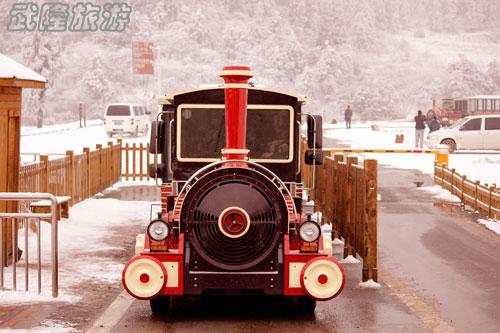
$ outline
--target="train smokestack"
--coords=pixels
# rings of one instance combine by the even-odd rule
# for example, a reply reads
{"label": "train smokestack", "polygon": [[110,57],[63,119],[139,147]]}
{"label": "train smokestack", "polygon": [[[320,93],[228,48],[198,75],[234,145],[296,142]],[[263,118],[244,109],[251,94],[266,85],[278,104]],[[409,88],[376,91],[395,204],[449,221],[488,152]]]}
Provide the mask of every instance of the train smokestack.
{"label": "train smokestack", "polygon": [[249,66],[225,66],[220,74],[225,83],[225,108],[226,130],[226,144],[222,151],[223,160],[247,160],[249,151],[246,147],[247,102],[248,96],[248,81],[253,75]]}

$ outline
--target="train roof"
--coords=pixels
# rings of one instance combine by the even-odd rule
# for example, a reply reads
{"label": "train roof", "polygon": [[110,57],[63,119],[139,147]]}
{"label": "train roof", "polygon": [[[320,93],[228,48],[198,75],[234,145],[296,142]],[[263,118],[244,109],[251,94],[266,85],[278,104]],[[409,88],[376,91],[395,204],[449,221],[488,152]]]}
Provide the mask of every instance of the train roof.
{"label": "train roof", "polygon": [[[216,85],[212,86],[204,86],[194,89],[187,90],[179,92],[173,94],[169,94],[161,95],[158,100],[160,105],[165,105],[172,104],[176,96],[194,92],[210,90],[217,89],[224,89],[224,85]],[[290,96],[296,98],[300,104],[305,104],[307,97],[303,95],[295,94],[283,90],[264,88],[265,87],[254,86],[256,87],[249,86],[248,89],[250,90],[254,90],[270,92]]]}

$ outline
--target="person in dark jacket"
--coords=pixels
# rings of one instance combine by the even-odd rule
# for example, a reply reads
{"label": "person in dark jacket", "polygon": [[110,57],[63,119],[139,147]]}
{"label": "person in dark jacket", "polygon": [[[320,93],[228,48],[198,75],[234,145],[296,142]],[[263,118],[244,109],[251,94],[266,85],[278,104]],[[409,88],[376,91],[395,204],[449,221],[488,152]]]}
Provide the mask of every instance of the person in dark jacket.
{"label": "person in dark jacket", "polygon": [[346,125],[346,129],[350,129],[351,127],[352,109],[351,110],[350,105],[348,105],[346,110],[344,112],[345,119]]}
{"label": "person in dark jacket", "polygon": [[414,119],[415,121],[415,130],[416,128],[415,135],[415,147],[418,148],[423,148],[423,144],[425,127],[426,117],[423,115],[421,110],[418,110],[417,117],[416,115]]}
{"label": "person in dark jacket", "polygon": [[434,116],[427,124],[430,133],[434,132],[440,129],[440,123],[438,122],[436,117]]}

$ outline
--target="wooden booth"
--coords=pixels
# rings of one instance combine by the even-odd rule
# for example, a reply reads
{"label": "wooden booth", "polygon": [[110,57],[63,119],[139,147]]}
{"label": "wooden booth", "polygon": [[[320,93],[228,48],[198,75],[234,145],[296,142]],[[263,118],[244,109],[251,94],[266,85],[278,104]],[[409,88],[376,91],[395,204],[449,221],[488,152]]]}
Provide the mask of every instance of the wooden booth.
{"label": "wooden booth", "polygon": [[[0,53],[0,192],[18,192],[19,178],[20,148],[21,103],[22,101],[22,90],[27,88],[44,89],[47,81],[44,77],[40,75]],[[1,223],[4,230],[4,253],[8,256],[11,252],[11,230],[7,225],[8,223]],[[16,203],[0,201],[0,212],[15,212],[17,209]]]}

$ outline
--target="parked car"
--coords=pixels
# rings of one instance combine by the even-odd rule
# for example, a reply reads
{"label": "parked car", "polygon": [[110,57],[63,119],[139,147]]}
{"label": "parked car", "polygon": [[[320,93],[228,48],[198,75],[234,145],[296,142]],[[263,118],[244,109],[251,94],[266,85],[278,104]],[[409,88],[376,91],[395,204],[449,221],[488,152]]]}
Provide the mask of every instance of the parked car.
{"label": "parked car", "polygon": [[127,133],[135,137],[142,133],[143,135],[147,134],[149,127],[149,118],[148,116],[150,113],[144,105],[139,105],[123,103],[114,103],[107,105],[104,115],[104,119],[105,129],[109,137],[111,137],[115,134],[120,133],[120,134]]}
{"label": "parked car", "polygon": [[470,116],[461,119],[450,127],[444,128],[429,134],[426,141],[427,146],[431,148],[436,148],[440,145],[447,145],[451,153],[458,149],[469,149],[500,150],[500,115],[483,115],[481,116]]}

